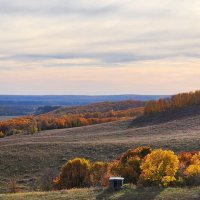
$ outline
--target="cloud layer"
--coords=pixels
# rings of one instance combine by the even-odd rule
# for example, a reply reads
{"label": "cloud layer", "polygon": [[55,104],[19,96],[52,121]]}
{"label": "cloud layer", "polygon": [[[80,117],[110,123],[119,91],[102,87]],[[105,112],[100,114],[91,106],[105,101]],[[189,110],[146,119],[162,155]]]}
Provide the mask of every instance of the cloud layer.
{"label": "cloud layer", "polygon": [[[51,75],[52,71],[57,74],[61,74],[66,77],[63,81],[57,80],[59,86],[63,84],[63,87],[74,84],[73,89],[63,90],[58,90],[56,86],[51,88],[51,91],[47,91],[48,87],[43,88],[35,86],[33,93],[48,93],[52,94],[57,93],[71,93],[75,91],[79,93],[90,94],[95,94],[104,93],[102,86],[106,82],[106,85],[110,85],[110,90],[105,89],[105,93],[171,93],[184,90],[196,89],[197,83],[191,79],[191,72],[195,72],[194,75],[199,73],[198,69],[200,54],[200,2],[197,0],[153,0],[149,1],[141,0],[103,0],[99,1],[93,0],[7,0],[0,0],[0,26],[1,30],[0,35],[0,93],[21,93],[26,94],[33,85],[37,85],[33,76],[40,77],[39,72]],[[115,90],[115,85],[123,85],[130,84],[126,82],[125,73],[131,84],[138,77],[148,79],[148,82],[155,86],[148,89],[143,85],[136,87],[132,85],[132,89],[120,88],[120,92]],[[166,77],[163,73],[170,72],[173,77],[177,72],[181,74],[182,79],[173,80],[177,88],[172,87],[168,82],[164,82],[159,79],[152,78],[152,69],[154,73],[161,77]],[[117,77],[116,82],[105,81],[103,74],[109,72]],[[82,76],[90,82],[80,92],[79,89],[82,84]],[[72,78],[77,73],[83,75],[76,79],[76,85],[67,74],[71,74]],[[114,73],[123,69],[124,79]],[[14,90],[8,87],[10,81],[19,89]],[[29,79],[20,84],[23,74],[26,74]],[[45,75],[41,84],[50,83],[51,79],[47,79]],[[13,74],[18,74],[19,78],[13,79]],[[98,81],[92,79],[93,75]],[[181,66],[176,64],[181,62]],[[7,76],[6,80],[2,76]],[[156,64],[153,68],[152,63]]]}

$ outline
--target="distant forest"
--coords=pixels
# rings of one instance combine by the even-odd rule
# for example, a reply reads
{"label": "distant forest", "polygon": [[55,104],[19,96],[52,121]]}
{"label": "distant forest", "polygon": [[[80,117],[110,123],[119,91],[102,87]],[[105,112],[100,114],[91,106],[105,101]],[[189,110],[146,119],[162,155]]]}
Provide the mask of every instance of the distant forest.
{"label": "distant forest", "polygon": [[70,107],[68,108],[64,107],[59,108],[54,111],[49,112],[45,114],[33,115],[21,117],[16,118],[0,122],[0,137],[8,136],[16,134],[32,134],[39,131],[44,130],[67,128],[83,126],[102,123],[114,121],[121,119],[133,118],[143,115],[145,102],[139,101],[122,101],[120,102],[107,102],[92,104],[85,106]]}
{"label": "distant forest", "polygon": [[144,113],[147,114],[151,114],[161,112],[165,112],[167,111],[176,109],[181,108],[188,106],[196,105],[200,105],[200,90],[198,90],[198,91],[186,93],[182,93],[172,96],[171,98],[161,99],[155,101],[151,101],[147,102]]}

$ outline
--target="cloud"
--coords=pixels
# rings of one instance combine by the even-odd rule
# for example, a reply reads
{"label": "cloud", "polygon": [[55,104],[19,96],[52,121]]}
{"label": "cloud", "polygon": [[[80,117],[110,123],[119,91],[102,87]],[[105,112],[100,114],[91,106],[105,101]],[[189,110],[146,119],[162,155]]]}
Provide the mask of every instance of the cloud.
{"label": "cloud", "polygon": [[[20,72],[30,71],[29,77],[33,82],[30,75],[36,72],[46,70],[56,70],[60,73],[69,71],[73,68],[77,70],[80,69],[81,73],[88,67],[92,70],[99,69],[117,70],[123,68],[127,70],[127,77],[129,76],[127,66],[134,69],[144,68],[148,69],[147,63],[153,62],[158,65],[153,69],[161,73],[163,68],[168,69],[169,63],[176,69],[170,73],[177,74],[179,64],[173,65],[173,61],[182,60],[183,69],[189,71],[196,70],[193,61],[199,63],[200,55],[200,26],[198,26],[200,18],[200,4],[198,0],[153,0],[149,1],[143,0],[103,0],[99,1],[93,0],[7,0],[0,0],[0,25],[1,29],[0,40],[0,73],[8,73],[7,78],[12,79],[11,72]],[[145,90],[144,85],[142,85],[140,90]],[[133,71],[134,75],[141,72]],[[152,79],[150,75],[148,84]],[[140,78],[147,78],[145,75]],[[28,83],[27,86],[34,83]]]}
{"label": "cloud", "polygon": [[107,3],[104,1],[100,3],[96,1],[86,0],[67,0],[69,1],[61,0],[14,0],[16,1],[10,0],[1,0],[0,3],[1,5],[0,10],[0,14],[16,14],[37,15],[35,14],[44,15],[64,15],[77,14],[89,16],[94,15],[104,14],[106,13],[115,11],[116,8],[117,10],[117,6]]}

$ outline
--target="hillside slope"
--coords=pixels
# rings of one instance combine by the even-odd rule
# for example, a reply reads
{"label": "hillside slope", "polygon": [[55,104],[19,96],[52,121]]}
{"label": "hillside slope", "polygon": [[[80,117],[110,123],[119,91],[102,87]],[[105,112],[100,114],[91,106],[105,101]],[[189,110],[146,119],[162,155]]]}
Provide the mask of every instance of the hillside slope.
{"label": "hillside slope", "polygon": [[82,106],[66,107],[62,107],[51,112],[48,114],[59,115],[78,114],[82,114],[94,112],[107,112],[111,110],[116,111],[122,110],[126,110],[132,108],[144,107],[146,102],[142,101],[126,100],[128,101],[107,102],[103,102],[86,105]]}
{"label": "hillside slope", "polygon": [[104,190],[86,189],[74,189],[62,191],[55,192],[38,192],[15,194],[4,195],[0,195],[0,200],[28,200],[26,199],[33,200],[47,200],[45,199],[52,200],[58,200],[62,199],[73,200],[104,200],[102,199],[109,200],[164,200],[198,200],[200,197],[200,189],[199,187],[189,188],[170,188],[166,189],[158,188],[145,188],[139,189],[133,188],[129,186],[123,189],[123,190],[116,192],[115,193]]}
{"label": "hillside slope", "polygon": [[182,108],[178,108],[173,110],[169,110],[164,112],[160,112],[148,115],[146,114],[132,121],[132,126],[144,126],[156,124],[165,123],[171,121],[179,120],[182,119],[196,116],[200,116],[200,105],[194,105],[192,106],[187,106]]}
{"label": "hillside slope", "polygon": [[23,190],[28,190],[35,187],[35,182],[49,169],[53,170],[57,173],[60,166],[70,158],[79,157],[84,157],[93,160],[111,160],[117,155],[127,150],[127,149],[143,145],[150,145],[155,148],[169,148],[175,151],[196,150],[200,150],[200,115],[194,112],[194,115],[186,115],[179,118],[157,123],[156,122],[147,124],[133,123],[132,120],[120,121],[102,124],[83,127],[58,130],[45,131],[32,135],[16,135],[6,138],[0,139],[0,191],[6,191],[8,186],[6,185],[11,179],[15,178]]}

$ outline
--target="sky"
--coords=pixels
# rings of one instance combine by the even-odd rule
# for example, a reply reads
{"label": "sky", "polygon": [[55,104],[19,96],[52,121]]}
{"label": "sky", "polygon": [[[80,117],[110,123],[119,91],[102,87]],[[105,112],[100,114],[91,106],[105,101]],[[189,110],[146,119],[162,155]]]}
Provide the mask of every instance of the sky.
{"label": "sky", "polygon": [[0,0],[0,94],[16,94],[20,95],[49,94],[85,94],[90,95],[113,94],[172,94],[200,89],[200,0],[194,0],[110,0]]}

